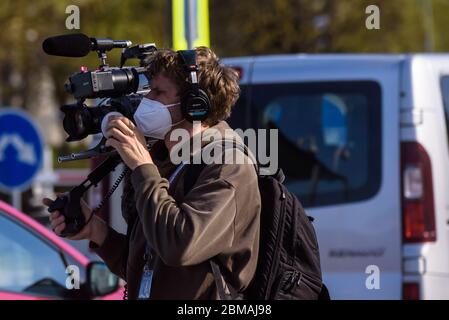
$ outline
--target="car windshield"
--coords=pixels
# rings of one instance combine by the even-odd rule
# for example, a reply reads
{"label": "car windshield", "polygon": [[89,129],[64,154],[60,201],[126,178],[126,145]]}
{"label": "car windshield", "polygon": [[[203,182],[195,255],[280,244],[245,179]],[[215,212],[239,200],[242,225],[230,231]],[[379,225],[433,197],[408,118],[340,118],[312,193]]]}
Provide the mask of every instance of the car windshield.
{"label": "car windshield", "polygon": [[30,293],[61,297],[64,297],[67,291],[65,285],[67,276],[66,271],[66,266],[63,260],[61,253],[40,239],[31,232],[13,221],[0,211],[0,290],[3,290],[18,293]]}

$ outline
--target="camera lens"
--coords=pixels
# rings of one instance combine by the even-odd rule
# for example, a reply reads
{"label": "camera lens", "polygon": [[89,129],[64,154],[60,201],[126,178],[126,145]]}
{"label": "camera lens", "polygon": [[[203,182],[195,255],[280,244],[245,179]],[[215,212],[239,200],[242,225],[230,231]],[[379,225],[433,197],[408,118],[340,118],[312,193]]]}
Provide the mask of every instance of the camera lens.
{"label": "camera lens", "polygon": [[125,68],[121,69],[113,69],[111,74],[114,91],[114,94],[118,95],[123,94],[128,94],[137,91],[139,83],[139,76],[134,68]]}
{"label": "camera lens", "polygon": [[66,141],[73,141],[82,140],[90,134],[101,133],[101,123],[106,114],[116,111],[133,121],[133,116],[142,98],[142,95],[131,95],[129,96],[122,96],[109,99],[105,104],[95,107],[88,107],[81,103],[65,105],[60,109],[64,114],[63,125],[64,129],[69,135]]}

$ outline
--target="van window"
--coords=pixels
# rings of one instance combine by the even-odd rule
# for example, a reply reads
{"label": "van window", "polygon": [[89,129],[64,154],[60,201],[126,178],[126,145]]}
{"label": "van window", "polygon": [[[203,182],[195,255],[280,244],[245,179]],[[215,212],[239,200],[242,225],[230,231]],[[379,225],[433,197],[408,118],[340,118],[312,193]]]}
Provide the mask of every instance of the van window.
{"label": "van window", "polygon": [[446,124],[446,127],[448,139],[449,139],[449,75],[441,77],[441,88],[443,101]]}
{"label": "van window", "polygon": [[309,207],[351,202],[367,199],[375,195],[380,187],[381,175],[381,91],[378,83],[373,81],[340,81],[334,82],[263,84],[252,86],[250,106],[251,127],[255,128],[278,129],[278,161],[286,176],[285,185],[296,194],[305,207]]}

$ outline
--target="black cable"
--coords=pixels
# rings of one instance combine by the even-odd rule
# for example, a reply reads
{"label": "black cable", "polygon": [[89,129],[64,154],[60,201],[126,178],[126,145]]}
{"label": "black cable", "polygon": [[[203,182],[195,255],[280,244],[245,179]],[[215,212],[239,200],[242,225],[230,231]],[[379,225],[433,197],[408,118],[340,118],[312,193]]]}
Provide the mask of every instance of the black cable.
{"label": "black cable", "polygon": [[[100,203],[96,208],[92,210],[91,214],[87,220],[85,224],[86,225],[90,222],[94,214],[98,212],[103,206],[105,203],[110,197],[119,185],[125,176],[129,171],[129,167],[125,166],[125,168],[116,181],[110,190]],[[149,143],[147,139],[147,147],[148,151],[154,144],[158,140],[150,140]],[[100,103],[100,104],[104,102],[105,100],[104,98]]]}
{"label": "black cable", "polygon": [[[90,216],[86,222],[86,226],[89,223],[95,213],[96,213],[100,210],[115,191],[121,182],[129,171],[129,167],[125,166],[125,168],[121,174],[119,176],[109,191],[96,208],[92,210]],[[128,287],[126,283],[124,288],[123,295],[123,300],[128,300]]]}
{"label": "black cable", "polygon": [[87,225],[91,220],[94,214],[98,212],[104,205],[109,199],[115,191],[127,173],[128,173],[129,169],[127,166],[119,176],[109,191],[96,208],[92,210],[92,211],[88,219],[85,224]]}
{"label": "black cable", "polygon": [[125,284],[123,294],[123,300],[128,300],[128,286],[129,285]]}

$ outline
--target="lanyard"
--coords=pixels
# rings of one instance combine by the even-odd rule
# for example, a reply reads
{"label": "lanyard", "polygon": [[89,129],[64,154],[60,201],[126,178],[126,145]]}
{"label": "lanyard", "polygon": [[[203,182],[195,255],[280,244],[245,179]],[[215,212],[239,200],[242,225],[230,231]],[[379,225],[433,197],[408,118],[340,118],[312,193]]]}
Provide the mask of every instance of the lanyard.
{"label": "lanyard", "polygon": [[[151,253],[150,245],[147,242],[144,256],[145,264],[142,273],[138,297],[138,299],[150,299],[151,288],[152,284],[153,270],[152,271],[151,261],[153,257]],[[185,165],[187,163],[183,162],[175,169],[172,175],[168,178],[170,184],[172,183]]]}
{"label": "lanyard", "polygon": [[168,180],[170,184],[173,183],[173,182],[182,169],[186,164],[185,162],[181,162],[183,163],[179,164],[175,170],[169,178]]}

